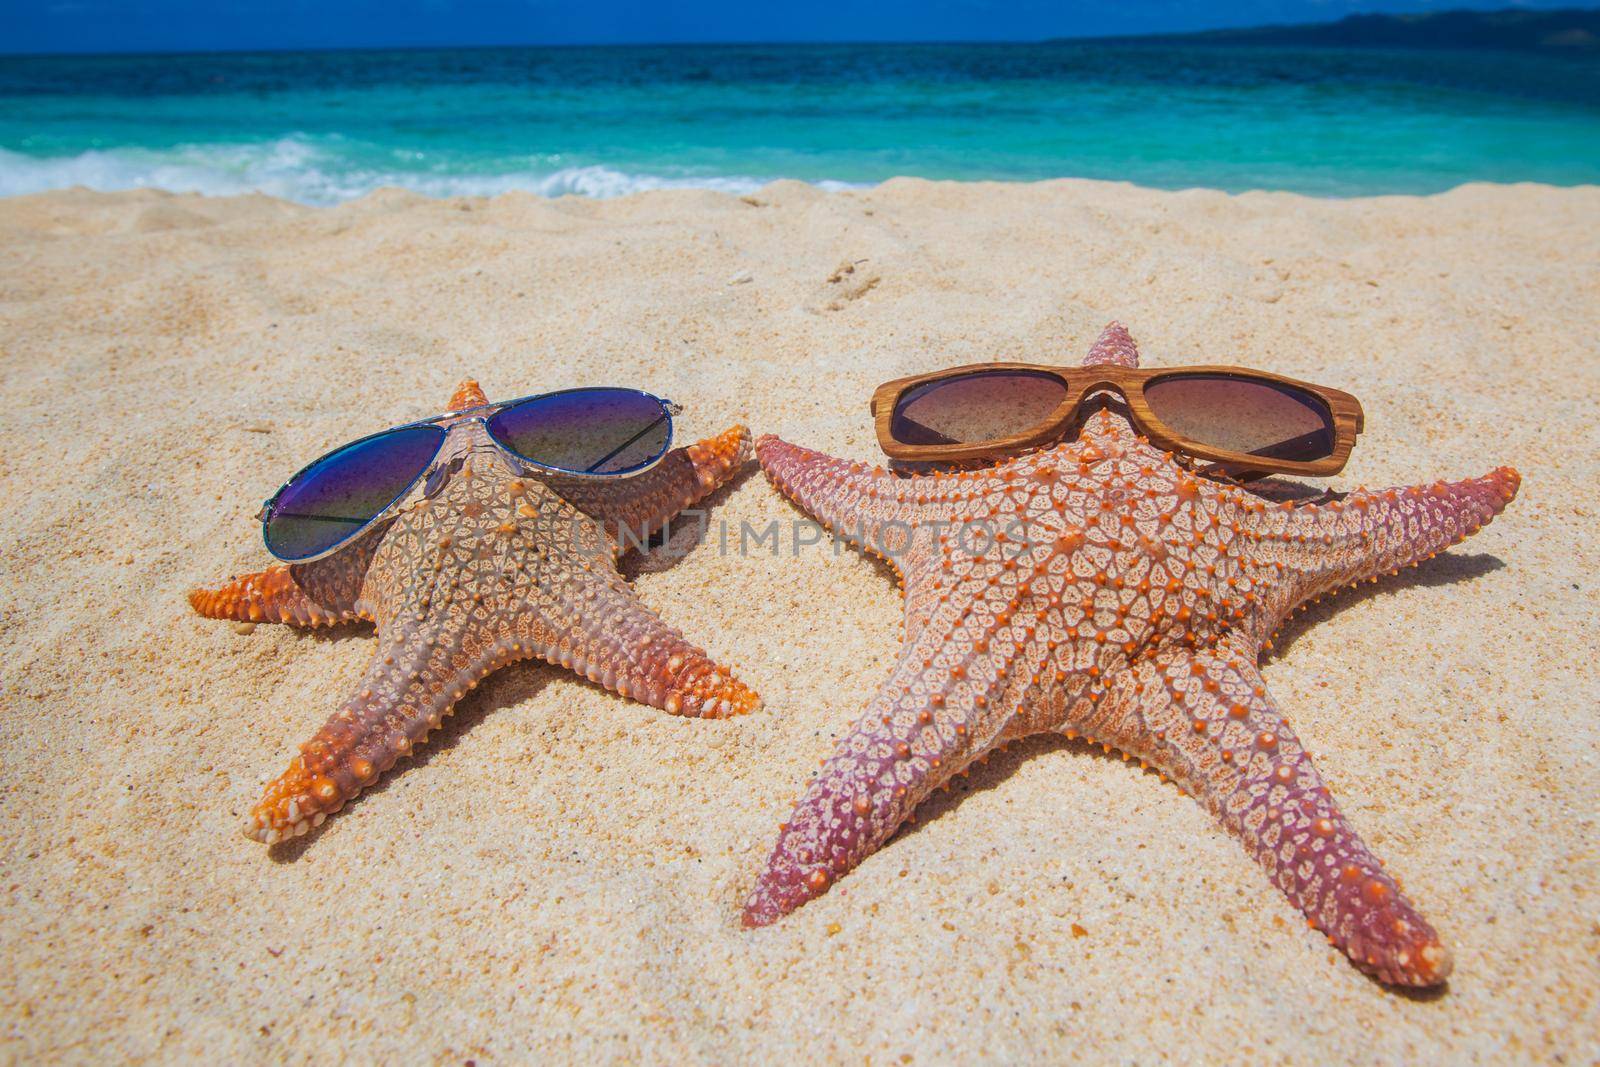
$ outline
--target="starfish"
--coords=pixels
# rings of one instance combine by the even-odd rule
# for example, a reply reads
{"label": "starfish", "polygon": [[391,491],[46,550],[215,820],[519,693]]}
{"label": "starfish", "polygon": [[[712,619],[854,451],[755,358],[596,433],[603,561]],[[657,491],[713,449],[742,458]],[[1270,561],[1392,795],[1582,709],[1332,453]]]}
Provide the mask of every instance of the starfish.
{"label": "starfish", "polygon": [[[331,556],[305,564],[274,566],[189,595],[192,606],[205,617],[317,627],[361,619],[376,623],[378,645],[359,687],[270,785],[246,821],[245,834],[268,845],[318,826],[419,744],[486,675],[515,661],[538,658],[570,669],[603,687],[674,714],[717,717],[753,711],[758,697],[643,604],[615,567],[620,556],[723,483],[749,458],[749,433],[742,425],[691,446],[674,449],[656,466],[636,476],[612,479],[562,478],[513,470],[476,419],[453,424],[441,451],[442,463],[423,497]],[[455,412],[487,403],[479,386],[469,378],[459,386],[447,409]]]}
{"label": "starfish", "polygon": [[[1451,954],[1344,817],[1264,684],[1258,660],[1291,611],[1330,592],[1431,557],[1489,522],[1515,495],[1520,477],[1508,467],[1474,480],[1349,494],[1315,503],[1273,502],[1234,483],[1198,475],[1138,436],[1118,404],[1107,400],[1084,418],[1077,436],[982,469],[907,476],[850,463],[764,435],[756,444],[757,459],[777,488],[848,541],[891,558],[905,590],[904,640],[897,664],[800,798],[744,908],[745,926],[767,925],[819,894],[885,843],[924,798],[999,746],[1041,731],[1080,737],[1157,769],[1203,803],[1266,869],[1273,882],[1358,966],[1387,983],[1423,986],[1440,983],[1451,970]],[[1083,363],[1138,366],[1138,351],[1125,328],[1113,322]]]}

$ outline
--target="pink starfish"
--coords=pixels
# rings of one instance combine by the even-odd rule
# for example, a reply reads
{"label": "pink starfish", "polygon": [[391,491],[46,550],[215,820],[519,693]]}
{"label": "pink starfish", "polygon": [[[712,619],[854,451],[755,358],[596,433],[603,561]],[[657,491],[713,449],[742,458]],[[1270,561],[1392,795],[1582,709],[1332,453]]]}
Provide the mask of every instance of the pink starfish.
{"label": "pink starfish", "polygon": [[[1089,415],[1078,438],[971,472],[903,477],[762,437],[757,458],[776,486],[835,531],[870,549],[891,552],[905,589],[905,635],[899,662],[796,805],[744,910],[746,926],[766,925],[816,896],[887,841],[924,798],[984,755],[1022,736],[1049,731],[1084,737],[1160,770],[1202,801],[1260,862],[1278,887],[1358,965],[1388,983],[1430,986],[1450,973],[1450,953],[1343,816],[1265,687],[1257,659],[1285,618],[1310,599],[1426,559],[1477,530],[1515,497],[1520,477],[1507,467],[1475,480],[1351,494],[1321,503],[1278,503],[1193,473],[1139,437],[1114,405]],[[1121,325],[1111,324],[1084,361],[1137,366],[1137,348]]]}

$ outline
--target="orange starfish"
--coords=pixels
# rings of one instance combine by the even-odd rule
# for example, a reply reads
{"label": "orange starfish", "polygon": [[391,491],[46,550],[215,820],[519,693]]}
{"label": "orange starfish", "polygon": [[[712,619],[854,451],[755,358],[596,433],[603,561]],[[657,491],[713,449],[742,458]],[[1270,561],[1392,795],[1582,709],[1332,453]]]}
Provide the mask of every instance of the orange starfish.
{"label": "orange starfish", "polygon": [[[570,479],[512,471],[477,419],[454,423],[442,448],[444,481],[423,498],[333,555],[311,563],[269,568],[190,595],[192,606],[203,616],[314,627],[364,618],[377,624],[378,647],[358,690],[306,744],[252,810],[244,832],[269,845],[318,825],[419,744],[484,676],[514,661],[537,657],[568,668],[611,690],[675,714],[717,717],[752,711],[759,698],[643,604],[615,568],[621,554],[730,478],[749,457],[749,433],[743,426],[668,454],[658,465],[637,476],[613,479]],[[477,383],[468,379],[456,391],[447,410],[457,411],[486,403]]]}
{"label": "orange starfish", "polygon": [[[1274,503],[1234,485],[1198,476],[1138,437],[1110,401],[1085,419],[1078,438],[971,472],[901,477],[763,437],[755,451],[770,479],[799,505],[856,543],[892,556],[905,588],[905,638],[898,664],[796,805],[744,910],[745,925],[768,924],[822,892],[886,841],[924,798],[989,751],[1025,735],[1048,731],[1080,736],[1153,766],[1201,800],[1264,866],[1277,886],[1358,965],[1386,982],[1430,986],[1449,974],[1452,956],[1343,816],[1264,685],[1257,659],[1283,621],[1307,600],[1425,559],[1480,528],[1513,498],[1520,479],[1509,467],[1471,481],[1352,494],[1320,503]],[[1084,361],[1137,366],[1137,349],[1120,324],[1110,325]]]}

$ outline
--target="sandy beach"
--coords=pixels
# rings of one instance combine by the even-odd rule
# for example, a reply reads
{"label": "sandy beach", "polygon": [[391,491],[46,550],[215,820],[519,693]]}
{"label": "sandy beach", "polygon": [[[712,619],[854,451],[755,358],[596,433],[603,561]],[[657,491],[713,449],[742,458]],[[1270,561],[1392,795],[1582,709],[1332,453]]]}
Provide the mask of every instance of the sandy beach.
{"label": "sandy beach", "polygon": [[[605,201],[520,195],[436,200],[392,190],[326,209],[267,198],[69,191],[0,199],[0,1061],[828,1062],[1595,1062],[1600,1059],[1600,668],[1594,492],[1600,468],[1600,187],[1469,186],[1436,197],[1321,200],[1280,193],[1163,192],[1080,180],[1021,185],[894,180],[869,191],[831,192],[783,181],[746,196],[670,190]],[[1406,995],[1367,979],[1307,925],[1232,837],[1180,790],[1081,743],[1039,738],[1017,745],[920,810],[918,821],[826,894],[768,929],[741,930],[738,911],[801,787],[890,667],[900,642],[900,597],[886,567],[829,545],[738,554],[738,527],[799,518],[754,467],[711,499],[712,535],[678,559],[669,546],[624,565],[645,600],[762,694],[764,710],[729,722],[682,719],[615,696],[550,665],[508,667],[467,698],[439,735],[313,835],[268,848],[239,835],[244,812],[357,681],[373,646],[362,626],[313,633],[201,619],[188,607],[189,589],[270,563],[252,515],[288,475],[332,445],[440,410],[459,379],[476,376],[492,399],[587,383],[639,386],[681,402],[680,443],[741,423],[855,460],[878,461],[866,398],[886,378],[985,358],[1074,362],[1111,318],[1128,324],[1149,366],[1231,361],[1340,387],[1362,398],[1367,427],[1336,490],[1521,470],[1522,494],[1491,527],[1420,569],[1316,606],[1286,630],[1264,673],[1347,813],[1453,950],[1456,970],[1443,991]]]}

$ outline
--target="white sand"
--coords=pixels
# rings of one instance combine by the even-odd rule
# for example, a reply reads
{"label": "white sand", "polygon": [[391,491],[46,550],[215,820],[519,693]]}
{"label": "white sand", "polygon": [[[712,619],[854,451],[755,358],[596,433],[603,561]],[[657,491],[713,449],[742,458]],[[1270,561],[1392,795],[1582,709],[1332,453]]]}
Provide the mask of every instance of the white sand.
{"label": "white sand", "polygon": [[[70,192],[0,201],[0,1059],[516,1061],[534,1058],[886,1063],[1056,1060],[1590,1062],[1600,1055],[1600,911],[1596,486],[1600,484],[1600,188],[1467,187],[1439,197],[1334,201],[1063,182],[1018,186],[894,181],[872,192],[828,194],[782,182],[749,199],[682,191],[611,200],[429,200],[393,191],[322,211],[270,200]],[[741,931],[737,911],[805,779],[886,671],[898,647],[898,596],[884,569],[848,552],[738,558],[705,543],[678,563],[636,562],[640,594],[763,693],[766,711],[731,723],[674,719],[539,665],[508,668],[470,698],[441,737],[312,837],[270,852],[239,837],[241,815],[359,677],[371,639],[234,627],[191,614],[187,589],[267,562],[250,515],[286,475],[328,446],[437,409],[467,373],[497,397],[581,383],[637,384],[685,403],[684,439],[741,422],[853,458],[876,458],[865,400],[888,376],[983,358],[1075,360],[1110,317],[1128,322],[1150,364],[1235,360],[1349,389],[1365,401],[1368,427],[1338,488],[1467,476],[1510,462],[1525,475],[1522,496],[1488,530],[1419,571],[1310,612],[1266,674],[1352,818],[1453,948],[1457,970],[1446,993],[1407,997],[1368,980],[1313,932],[1234,841],[1179,790],[1079,745],[1038,738],[993,761],[827,894],[769,930]],[[760,525],[797,515],[755,474],[717,497],[714,518]]]}

